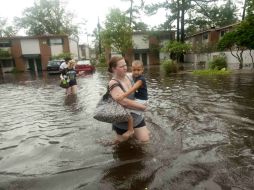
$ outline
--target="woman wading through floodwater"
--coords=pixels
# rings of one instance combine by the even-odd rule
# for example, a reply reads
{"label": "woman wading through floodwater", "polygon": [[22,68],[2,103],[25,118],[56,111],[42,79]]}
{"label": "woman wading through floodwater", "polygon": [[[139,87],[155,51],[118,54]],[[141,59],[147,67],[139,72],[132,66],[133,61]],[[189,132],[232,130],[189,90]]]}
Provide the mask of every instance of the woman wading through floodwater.
{"label": "woman wading through floodwater", "polygon": [[[123,57],[117,56],[113,56],[109,61],[108,67],[108,71],[113,74],[112,78],[109,82],[109,87],[119,82],[121,84],[125,91],[127,91],[132,87],[134,83],[131,77],[127,75],[127,66],[125,61]],[[130,111],[133,118],[134,132],[134,137],[139,141],[144,143],[149,141],[149,130],[147,129],[143,114],[139,114],[133,113]],[[128,96],[128,97],[118,101],[120,104],[127,108],[135,110],[144,111],[147,107],[143,104],[139,103],[135,101],[134,93]],[[124,123],[119,123],[113,124],[112,128],[116,133],[116,143],[125,141],[127,139],[122,136],[127,130],[128,126],[128,122],[122,122]],[[111,96],[115,99],[124,93],[124,92],[120,87],[118,84],[117,86],[113,88],[110,92]]]}

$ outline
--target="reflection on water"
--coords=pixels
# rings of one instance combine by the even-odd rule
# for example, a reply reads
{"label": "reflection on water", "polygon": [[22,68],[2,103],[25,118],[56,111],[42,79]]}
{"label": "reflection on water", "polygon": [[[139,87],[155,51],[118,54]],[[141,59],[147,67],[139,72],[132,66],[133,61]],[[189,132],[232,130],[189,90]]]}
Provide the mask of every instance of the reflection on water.
{"label": "reflection on water", "polygon": [[113,157],[117,162],[110,165],[104,170],[103,175],[101,182],[101,188],[105,187],[109,187],[113,188],[114,186],[120,189],[145,189],[148,185],[151,180],[149,174],[147,177],[147,173],[145,165],[145,161],[148,156],[142,146],[134,145],[127,142],[115,147],[113,150]]}
{"label": "reflection on water", "polygon": [[114,135],[109,124],[100,122],[93,119],[93,111],[97,102],[106,89],[106,84],[110,77],[104,69],[97,69],[96,73],[78,78],[78,86],[79,90],[77,95],[66,97],[63,89],[59,87],[59,76],[45,73],[34,75],[29,73],[13,75],[4,73],[4,78],[0,82],[0,108],[1,112],[0,123],[0,189],[60,189],[113,189],[133,190],[146,189],[187,189],[254,189],[254,95],[254,73],[238,73],[227,76],[193,76],[189,72],[167,76],[157,67],[148,67],[145,71],[149,89],[149,110],[146,114],[146,121],[152,135],[150,143],[145,145],[138,144],[133,139],[118,146],[105,146],[97,139],[113,139]]}

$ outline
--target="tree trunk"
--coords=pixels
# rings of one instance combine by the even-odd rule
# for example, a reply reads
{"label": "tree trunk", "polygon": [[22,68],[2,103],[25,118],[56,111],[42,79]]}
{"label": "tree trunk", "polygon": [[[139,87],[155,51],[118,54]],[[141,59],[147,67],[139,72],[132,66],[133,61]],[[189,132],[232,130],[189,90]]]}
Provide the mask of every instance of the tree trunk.
{"label": "tree trunk", "polygon": [[232,51],[234,50],[230,49],[230,52],[232,56],[236,58],[239,62],[239,69],[242,69],[243,65],[243,60],[242,53],[243,55],[243,51],[242,49],[239,55],[239,49],[237,49],[237,51],[236,55],[232,53],[234,52]]}
{"label": "tree trunk", "polygon": [[177,32],[177,41],[179,42],[180,37],[178,36],[180,36],[179,32],[179,28],[180,16],[180,5],[179,1],[181,0],[177,0],[177,30],[176,28]]}
{"label": "tree trunk", "polygon": [[101,29],[99,18],[98,16],[98,22],[97,26],[98,30],[98,36],[99,40],[98,38],[99,53],[101,55],[102,54],[101,41],[101,33],[100,35],[101,31],[100,29]]}
{"label": "tree trunk", "polygon": [[249,52],[252,62],[252,68],[254,68],[254,62],[253,57],[251,53],[251,49],[250,48]]}
{"label": "tree trunk", "polygon": [[244,0],[244,4],[242,16],[242,20],[246,19],[245,18],[246,6],[247,0]]}
{"label": "tree trunk", "polygon": [[181,13],[181,42],[184,43],[184,23],[185,19],[184,15],[185,11],[185,0],[182,0]]}

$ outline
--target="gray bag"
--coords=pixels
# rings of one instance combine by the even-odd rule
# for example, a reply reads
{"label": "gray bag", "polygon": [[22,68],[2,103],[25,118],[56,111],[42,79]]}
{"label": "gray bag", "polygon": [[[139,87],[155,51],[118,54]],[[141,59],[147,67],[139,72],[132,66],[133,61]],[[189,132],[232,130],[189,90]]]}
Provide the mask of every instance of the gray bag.
{"label": "gray bag", "polygon": [[119,86],[124,90],[120,83],[116,83],[110,87],[110,89],[108,87],[106,94],[105,93],[99,101],[95,109],[94,116],[92,117],[99,121],[110,123],[116,123],[127,122],[130,115],[126,110],[124,107],[114,100],[110,94],[110,90],[112,90],[114,87]]}

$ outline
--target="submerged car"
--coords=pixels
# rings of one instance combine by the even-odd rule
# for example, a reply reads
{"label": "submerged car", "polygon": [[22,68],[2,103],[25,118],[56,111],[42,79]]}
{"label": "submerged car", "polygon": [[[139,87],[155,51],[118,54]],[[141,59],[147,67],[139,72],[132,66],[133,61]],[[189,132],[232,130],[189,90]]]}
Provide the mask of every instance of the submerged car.
{"label": "submerged car", "polygon": [[95,72],[95,67],[91,64],[90,60],[80,60],[80,62],[79,60],[75,66],[75,69],[77,73],[83,72],[84,73],[91,73]]}
{"label": "submerged car", "polygon": [[64,60],[50,60],[49,62],[48,60],[47,70],[49,74],[58,74],[60,73],[60,69],[59,69],[62,62],[63,64]]}

